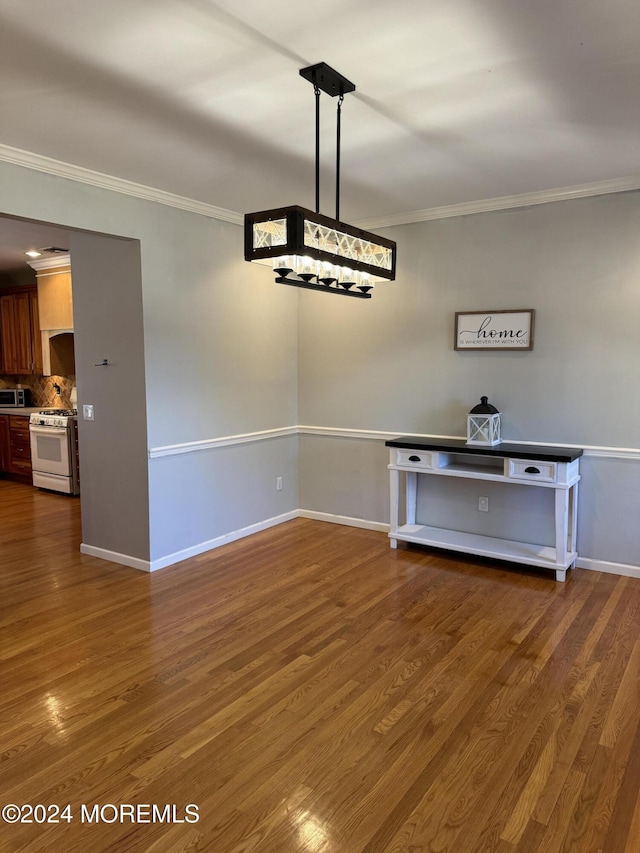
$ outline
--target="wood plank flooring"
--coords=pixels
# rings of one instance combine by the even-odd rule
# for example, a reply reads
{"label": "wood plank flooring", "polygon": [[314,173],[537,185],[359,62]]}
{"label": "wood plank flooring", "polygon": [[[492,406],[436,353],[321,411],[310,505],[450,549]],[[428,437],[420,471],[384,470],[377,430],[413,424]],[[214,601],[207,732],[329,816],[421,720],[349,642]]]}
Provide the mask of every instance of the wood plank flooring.
{"label": "wood plank flooring", "polygon": [[[640,580],[577,570],[561,585],[550,576],[423,550],[391,550],[384,534],[300,519],[151,575],[80,555],[79,501],[0,481],[0,787],[2,804],[43,804],[60,823],[0,823],[0,850],[99,853],[205,851],[216,853],[563,853],[638,853],[640,849]],[[51,809],[68,805],[69,822]]]}

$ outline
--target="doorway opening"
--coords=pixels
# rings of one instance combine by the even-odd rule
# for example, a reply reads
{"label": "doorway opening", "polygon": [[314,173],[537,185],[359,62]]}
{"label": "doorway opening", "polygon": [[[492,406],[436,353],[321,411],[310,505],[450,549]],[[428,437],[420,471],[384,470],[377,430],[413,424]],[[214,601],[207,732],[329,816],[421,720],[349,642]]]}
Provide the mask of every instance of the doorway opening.
{"label": "doorway opening", "polygon": [[[8,414],[0,407],[0,448],[5,414],[10,433],[11,418],[23,420],[28,412],[40,410],[80,410],[77,426],[77,450],[82,528],[78,549],[128,554],[148,560],[148,487],[141,263],[139,241],[0,213],[0,305],[4,293],[33,293],[28,340],[31,357],[15,371],[16,363],[0,364],[0,388],[19,388],[29,395],[29,405]],[[70,314],[40,324],[38,309],[39,271],[30,266],[26,252],[49,248],[67,250]],[[21,479],[9,472],[9,479],[34,490],[32,475],[25,465]],[[10,342],[4,333],[15,336],[15,327],[0,328],[0,340]],[[56,259],[45,272],[44,280],[51,284]],[[135,502],[136,512],[127,511],[127,498]],[[6,446],[10,455],[15,443],[9,434]],[[36,352],[38,343],[46,350],[45,357]],[[82,418],[83,402],[91,416]],[[134,523],[134,532],[128,532],[127,521]],[[59,495],[60,500],[69,500],[68,495]],[[61,257],[63,250],[50,253]]]}

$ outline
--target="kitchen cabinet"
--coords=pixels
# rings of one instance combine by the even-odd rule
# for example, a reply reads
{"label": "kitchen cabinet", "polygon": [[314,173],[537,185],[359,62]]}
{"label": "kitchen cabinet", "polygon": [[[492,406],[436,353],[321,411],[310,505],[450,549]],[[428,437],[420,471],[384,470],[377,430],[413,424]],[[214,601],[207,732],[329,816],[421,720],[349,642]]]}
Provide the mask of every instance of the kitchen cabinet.
{"label": "kitchen cabinet", "polygon": [[10,469],[10,444],[9,421],[9,416],[7,415],[0,414],[0,472],[8,472]]}
{"label": "kitchen cabinet", "polygon": [[32,470],[29,425],[29,416],[9,415],[9,448],[10,452],[9,471],[13,474],[25,477],[30,479]]}
{"label": "kitchen cabinet", "polygon": [[30,330],[32,349],[33,373],[39,375],[43,374],[43,359],[42,340],[40,328],[38,295],[36,290],[29,290],[30,323]]}
{"label": "kitchen cabinet", "polygon": [[29,416],[0,414],[0,473],[11,475],[13,478],[31,482],[32,476],[31,454],[29,424]]}
{"label": "kitchen cabinet", "polygon": [[16,333],[15,322],[15,307],[13,295],[0,296],[0,325],[2,333],[2,360],[3,372],[9,374],[17,373]]}
{"label": "kitchen cabinet", "polygon": [[5,374],[15,375],[42,374],[42,350],[38,320],[38,302],[35,287],[16,292],[4,293],[0,298],[0,320],[2,343],[2,369]]}
{"label": "kitchen cabinet", "polygon": [[26,374],[33,372],[32,340],[31,329],[30,308],[29,293],[22,293],[13,295],[14,306],[15,338],[17,373]]}

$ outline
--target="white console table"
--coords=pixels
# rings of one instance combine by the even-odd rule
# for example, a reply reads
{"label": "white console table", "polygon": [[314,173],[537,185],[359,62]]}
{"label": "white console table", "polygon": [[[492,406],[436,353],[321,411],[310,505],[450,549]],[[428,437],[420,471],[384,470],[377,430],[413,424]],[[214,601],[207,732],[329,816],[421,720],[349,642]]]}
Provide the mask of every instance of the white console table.
{"label": "white console table", "polygon": [[[577,448],[517,445],[504,443],[490,447],[469,446],[462,440],[428,439],[406,436],[385,442],[390,449],[390,491],[391,521],[389,535],[392,549],[401,541],[457,551],[554,570],[557,581],[564,581],[567,569],[573,566],[577,557],[577,509],[579,473],[579,459],[583,451]],[[514,484],[555,490],[555,547],[487,536],[440,527],[433,527],[416,523],[418,480],[422,475],[461,478],[470,481],[489,481],[505,484],[506,488]],[[403,479],[404,491],[405,519],[400,518]]]}

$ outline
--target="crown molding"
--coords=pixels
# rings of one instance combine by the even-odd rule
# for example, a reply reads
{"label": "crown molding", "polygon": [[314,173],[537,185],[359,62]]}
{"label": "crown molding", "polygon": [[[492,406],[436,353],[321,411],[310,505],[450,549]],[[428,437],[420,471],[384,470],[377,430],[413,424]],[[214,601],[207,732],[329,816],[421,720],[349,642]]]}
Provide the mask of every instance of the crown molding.
{"label": "crown molding", "polygon": [[244,221],[242,214],[209,204],[137,183],[50,158],[42,155],[5,145],[0,143],[0,160],[35,170],[157,203],[238,225],[242,225]]}
{"label": "crown molding", "polygon": [[366,230],[469,215],[479,213],[497,211],[608,194],[632,191],[640,189],[640,174],[626,177],[573,186],[453,204],[396,214],[359,220],[356,224]]}
{"label": "crown molding", "polygon": [[[460,203],[359,220],[354,224],[367,230],[495,211],[545,204],[554,202],[636,190],[640,189],[640,174],[626,177],[579,185]],[[244,216],[240,213],[134,182],[95,171],[0,143],[0,160],[60,177],[84,183],[238,225],[243,225]]]}
{"label": "crown molding", "polygon": [[39,259],[28,259],[27,264],[37,272],[51,270],[56,270],[63,267],[70,267],[71,262],[69,253],[59,253],[49,257],[43,257]]}

